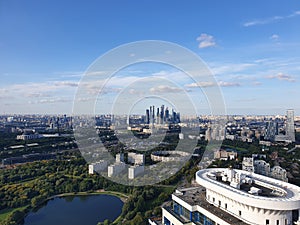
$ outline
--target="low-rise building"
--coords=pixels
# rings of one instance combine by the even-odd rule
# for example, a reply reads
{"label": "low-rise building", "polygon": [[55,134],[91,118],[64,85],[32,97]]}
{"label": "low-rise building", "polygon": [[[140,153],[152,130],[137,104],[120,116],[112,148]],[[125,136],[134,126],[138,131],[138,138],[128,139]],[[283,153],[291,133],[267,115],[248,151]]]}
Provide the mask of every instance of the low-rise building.
{"label": "low-rise building", "polygon": [[273,177],[273,178],[287,182],[288,182],[287,174],[286,170],[279,166],[274,166],[271,170],[271,177]]}
{"label": "low-rise building", "polygon": [[243,157],[242,166],[242,170],[250,172],[254,172],[254,162],[253,157]]}
{"label": "low-rise building", "polygon": [[227,159],[232,160],[237,158],[237,152],[231,149],[221,149],[214,152],[214,158],[216,159],[227,160],[229,160]]}
{"label": "low-rise building", "polygon": [[133,152],[129,152],[128,155],[128,163],[129,163],[137,165],[143,165],[145,162],[145,156],[142,154],[135,153]]}
{"label": "low-rise building", "polygon": [[[259,155],[252,155],[252,157],[244,157],[242,163],[242,170],[259,174],[267,176],[280,180],[287,182],[288,181],[287,174],[286,170],[282,168],[279,166],[275,166],[272,168],[270,168],[270,164],[263,160],[255,160],[254,157]],[[263,156],[262,154],[261,158]]]}

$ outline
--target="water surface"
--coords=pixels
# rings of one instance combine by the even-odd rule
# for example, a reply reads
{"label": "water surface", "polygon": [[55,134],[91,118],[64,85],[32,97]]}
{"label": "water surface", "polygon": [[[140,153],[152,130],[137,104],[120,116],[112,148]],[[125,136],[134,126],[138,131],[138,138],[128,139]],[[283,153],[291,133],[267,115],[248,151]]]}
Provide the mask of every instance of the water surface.
{"label": "water surface", "polygon": [[121,214],[123,203],[118,197],[107,195],[92,195],[88,196],[72,196],[57,198],[48,201],[46,205],[42,207],[35,212],[30,212],[24,220],[26,225],[64,225],[68,224],[77,225],[95,225],[99,222],[102,222],[106,219],[113,221]]}

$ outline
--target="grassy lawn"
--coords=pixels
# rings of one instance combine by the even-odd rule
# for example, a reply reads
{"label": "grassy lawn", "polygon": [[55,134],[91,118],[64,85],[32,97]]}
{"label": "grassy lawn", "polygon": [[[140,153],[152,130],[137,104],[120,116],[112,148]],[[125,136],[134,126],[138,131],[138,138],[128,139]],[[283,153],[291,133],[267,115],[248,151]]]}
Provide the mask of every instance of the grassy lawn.
{"label": "grassy lawn", "polygon": [[8,216],[12,213],[17,210],[25,210],[23,209],[27,208],[27,206],[25,206],[21,207],[12,209],[6,209],[0,210],[0,225],[1,223],[1,222],[5,221]]}

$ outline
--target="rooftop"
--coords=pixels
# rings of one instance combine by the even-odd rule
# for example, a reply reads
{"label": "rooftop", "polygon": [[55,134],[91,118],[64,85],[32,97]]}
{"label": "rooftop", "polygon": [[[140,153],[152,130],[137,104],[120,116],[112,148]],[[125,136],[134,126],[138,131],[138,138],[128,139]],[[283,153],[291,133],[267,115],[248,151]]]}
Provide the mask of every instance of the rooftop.
{"label": "rooftop", "polygon": [[298,209],[300,204],[300,187],[289,183],[265,176],[245,171],[232,169],[220,168],[215,168],[211,169],[207,169],[199,170],[196,174],[196,182],[209,190],[219,193],[223,193],[224,196],[228,196],[233,199],[247,205],[260,208],[263,206],[267,209],[280,210],[284,209],[289,210]]}
{"label": "rooftop", "polygon": [[174,193],[175,196],[186,202],[190,205],[194,206],[197,205],[205,209],[210,212],[216,216],[233,225],[248,225],[248,224],[230,214],[223,210],[211,204],[206,201],[206,192],[204,187],[200,186],[197,187],[185,189],[180,190],[180,193]]}

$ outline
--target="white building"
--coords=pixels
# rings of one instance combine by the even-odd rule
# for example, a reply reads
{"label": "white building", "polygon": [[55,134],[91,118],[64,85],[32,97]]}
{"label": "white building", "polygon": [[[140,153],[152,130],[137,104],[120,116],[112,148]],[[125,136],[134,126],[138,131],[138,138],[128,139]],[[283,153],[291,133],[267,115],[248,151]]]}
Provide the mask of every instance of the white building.
{"label": "white building", "polygon": [[111,177],[120,173],[125,169],[126,165],[125,163],[121,162],[117,162],[113,164],[108,166],[108,177]]}
{"label": "white building", "polygon": [[[162,224],[167,225],[224,225],[289,225],[295,224],[300,225],[299,210],[300,212],[300,187],[282,181],[245,171],[221,168],[207,169],[201,170],[196,173],[196,181],[200,186],[175,191],[172,195],[172,200],[171,204],[163,206],[162,211]],[[160,224],[150,219],[149,224]]]}
{"label": "white building", "polygon": [[272,168],[270,168],[270,164],[263,160],[254,160],[255,155],[252,155],[252,157],[244,157],[242,163],[242,170],[259,174],[267,176],[280,180],[287,182],[288,182],[287,174],[286,170],[279,166],[275,166]]}
{"label": "white building", "polygon": [[183,161],[189,158],[190,157],[190,153],[181,151],[156,151],[151,154],[151,160],[155,161],[156,162],[164,162],[179,161]]}
{"label": "white building", "polygon": [[145,158],[143,154],[133,153],[134,152],[129,152],[128,155],[128,163],[131,163],[137,165],[143,165],[145,161]]}
{"label": "white building", "polygon": [[98,161],[100,162],[96,162],[89,165],[89,174],[94,174],[94,172],[98,172],[102,171],[107,168],[107,162],[103,160]]}
{"label": "white building", "polygon": [[42,137],[40,134],[36,133],[31,133],[33,134],[27,134],[17,135],[17,138],[15,139],[20,140],[29,140],[38,139]]}
{"label": "white building", "polygon": [[278,179],[283,181],[288,182],[287,174],[286,170],[279,166],[274,166],[271,170],[271,177],[276,178],[274,179]]}
{"label": "white building", "polygon": [[132,166],[128,168],[128,178],[130,179],[132,179],[137,178],[135,177],[143,173],[144,171],[144,166],[142,165],[134,165],[136,166]]}
{"label": "white building", "polygon": [[254,171],[255,173],[267,176],[270,176],[270,164],[263,160],[254,160]]}
{"label": "white building", "polygon": [[286,129],[286,137],[287,135],[289,139],[293,142],[295,142],[295,134],[294,117],[294,110],[292,109],[288,109],[290,110],[287,110]]}
{"label": "white building", "polygon": [[242,166],[242,170],[250,172],[254,172],[254,162],[253,157],[243,157]]}
{"label": "white building", "polygon": [[119,163],[120,162],[124,162],[124,154],[123,153],[120,153],[116,154],[116,162]]}

